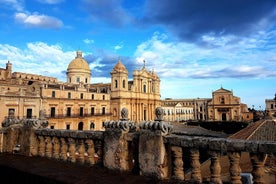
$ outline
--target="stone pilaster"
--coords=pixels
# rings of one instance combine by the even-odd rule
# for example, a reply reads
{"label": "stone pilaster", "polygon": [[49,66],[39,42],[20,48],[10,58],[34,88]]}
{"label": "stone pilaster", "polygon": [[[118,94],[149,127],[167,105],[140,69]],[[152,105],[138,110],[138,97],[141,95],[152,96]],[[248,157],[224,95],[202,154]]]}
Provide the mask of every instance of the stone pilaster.
{"label": "stone pilaster", "polygon": [[105,167],[112,169],[125,171],[129,170],[128,159],[128,143],[126,139],[125,138],[125,134],[122,130],[118,129],[107,129],[104,134],[104,155],[103,162]]}

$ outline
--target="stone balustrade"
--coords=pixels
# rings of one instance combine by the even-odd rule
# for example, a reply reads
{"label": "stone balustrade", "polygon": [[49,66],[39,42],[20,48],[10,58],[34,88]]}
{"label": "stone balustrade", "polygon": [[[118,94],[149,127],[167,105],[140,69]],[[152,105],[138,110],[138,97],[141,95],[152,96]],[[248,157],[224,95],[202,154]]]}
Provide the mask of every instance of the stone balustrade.
{"label": "stone balustrade", "polygon": [[[248,153],[251,160],[252,174],[254,183],[265,183],[264,178],[264,161],[267,154],[275,155],[276,151],[276,142],[239,140],[232,139],[176,135],[172,133],[172,125],[166,122],[163,122],[160,116],[160,109],[156,111],[159,118],[152,122],[141,122],[138,128],[133,122],[127,120],[127,110],[122,111],[122,119],[117,121],[110,121],[105,123],[106,131],[85,131],[63,130],[56,130],[28,126],[6,127],[1,130],[1,147],[3,152],[8,152],[12,153],[12,148],[21,143],[20,150],[16,153],[31,156],[36,156],[79,164],[86,164],[93,165],[99,162],[109,169],[133,172],[146,176],[153,176],[162,179],[171,179],[183,181],[189,181],[192,183],[198,183],[207,182],[220,184],[224,182],[221,175],[222,167],[221,158],[226,156],[229,163],[228,174],[230,179],[226,182],[242,184],[241,175],[242,171],[241,166],[241,153]],[[211,175],[203,178],[201,169],[203,157],[210,162],[209,170]]]}
{"label": "stone balustrade", "polygon": [[34,132],[36,141],[33,141],[34,145],[30,152],[32,156],[37,156],[46,157],[50,159],[54,159],[58,160],[67,161],[74,163],[86,164],[93,165],[96,163],[102,163],[103,143],[103,132],[99,131],[82,131],[62,130],[42,129],[38,129]]}

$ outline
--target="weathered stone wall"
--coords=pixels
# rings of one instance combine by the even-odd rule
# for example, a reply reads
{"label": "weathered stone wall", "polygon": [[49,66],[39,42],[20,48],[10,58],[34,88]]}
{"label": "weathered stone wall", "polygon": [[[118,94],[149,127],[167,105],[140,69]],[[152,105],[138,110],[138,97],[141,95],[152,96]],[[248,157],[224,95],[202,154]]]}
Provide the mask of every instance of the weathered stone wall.
{"label": "weathered stone wall", "polygon": [[166,178],[167,178],[169,173],[168,170],[169,166],[168,159],[168,153],[166,149],[165,145],[163,141],[163,137],[161,131],[151,132],[153,131],[147,130],[142,130],[141,132],[140,130],[139,143],[139,158],[140,174],[143,175],[154,176],[161,179]]}

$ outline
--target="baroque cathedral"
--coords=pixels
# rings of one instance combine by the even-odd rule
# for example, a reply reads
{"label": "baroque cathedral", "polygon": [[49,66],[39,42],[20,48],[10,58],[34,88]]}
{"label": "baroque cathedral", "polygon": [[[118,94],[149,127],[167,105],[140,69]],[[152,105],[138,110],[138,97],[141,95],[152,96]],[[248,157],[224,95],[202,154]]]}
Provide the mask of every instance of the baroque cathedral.
{"label": "baroque cathedral", "polygon": [[87,62],[82,56],[82,52],[78,50],[75,57],[69,64],[67,70],[67,82],[58,81],[57,78],[33,74],[17,72],[12,72],[12,63],[8,61],[5,68],[0,68],[0,121],[2,122],[12,112],[14,118],[23,119],[38,118],[43,115],[49,122],[48,128],[55,129],[90,130],[104,130],[103,125],[105,121],[112,120],[117,120],[121,118],[120,115],[122,108],[128,108],[128,119],[137,123],[144,120],[155,120],[155,109],[161,105],[160,94],[160,80],[157,74],[152,71],[148,71],[144,65],[141,69],[133,71],[133,80],[129,80],[129,76],[128,71],[120,59],[111,72],[111,79],[110,83],[100,83],[94,84],[90,83],[91,75],[91,71]]}

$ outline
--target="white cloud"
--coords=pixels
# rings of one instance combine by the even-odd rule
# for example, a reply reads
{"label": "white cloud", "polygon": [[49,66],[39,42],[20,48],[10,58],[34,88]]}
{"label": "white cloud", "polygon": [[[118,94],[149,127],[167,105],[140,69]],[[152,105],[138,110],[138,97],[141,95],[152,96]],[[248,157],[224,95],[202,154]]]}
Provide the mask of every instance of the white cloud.
{"label": "white cloud", "polygon": [[5,66],[5,63],[9,60],[13,65],[13,71],[30,73],[47,76],[56,77],[60,80],[65,81],[66,77],[62,71],[67,70],[67,67],[73,58],[75,58],[76,52],[74,51],[64,51],[60,45],[49,45],[43,42],[32,42],[27,44],[25,48],[20,49],[14,46],[5,44],[5,45],[0,44],[0,56],[1,54],[0,60],[1,66]]}
{"label": "white cloud", "polygon": [[0,5],[2,4],[3,6],[7,8],[9,7],[17,11],[22,11],[24,8],[24,1],[22,0],[0,0]]}
{"label": "white cloud", "polygon": [[[173,42],[168,40],[166,36],[158,33],[155,33],[150,40],[148,40],[138,45],[135,53],[136,61],[141,64],[144,59],[146,60],[149,67],[154,69],[162,77],[169,77],[210,78],[239,78],[272,77],[276,76],[276,72],[271,68],[276,68],[276,63],[271,61],[275,58],[276,46],[268,45],[266,36],[257,34],[249,38],[239,38],[231,36],[227,37],[214,37],[206,34],[202,39],[212,47],[200,46],[193,44],[182,42]],[[276,33],[268,33],[272,34],[276,37]]]}
{"label": "white cloud", "polygon": [[117,50],[115,51],[122,49],[124,46],[122,42],[120,43],[119,44],[114,46],[114,50]]}
{"label": "white cloud", "polygon": [[93,44],[94,42],[94,40],[88,39],[87,38],[83,40],[84,43],[89,44]]}
{"label": "white cloud", "polygon": [[33,27],[50,28],[58,28],[62,27],[63,23],[58,19],[54,17],[49,16],[41,14],[35,13],[31,14],[25,13],[20,12],[22,13],[15,13],[15,20],[27,26]]}
{"label": "white cloud", "polygon": [[48,4],[57,4],[65,1],[63,0],[37,0],[41,3]]}

